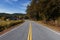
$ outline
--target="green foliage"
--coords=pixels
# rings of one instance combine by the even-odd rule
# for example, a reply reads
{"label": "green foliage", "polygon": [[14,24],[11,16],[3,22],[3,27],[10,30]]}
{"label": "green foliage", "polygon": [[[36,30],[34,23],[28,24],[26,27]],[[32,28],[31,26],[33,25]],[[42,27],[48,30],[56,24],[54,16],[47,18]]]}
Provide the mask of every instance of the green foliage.
{"label": "green foliage", "polygon": [[43,19],[44,21],[55,20],[59,17],[60,17],[60,0],[32,0],[30,4],[30,5],[27,6],[27,11],[26,9],[27,15],[28,15],[30,19],[36,20]]}

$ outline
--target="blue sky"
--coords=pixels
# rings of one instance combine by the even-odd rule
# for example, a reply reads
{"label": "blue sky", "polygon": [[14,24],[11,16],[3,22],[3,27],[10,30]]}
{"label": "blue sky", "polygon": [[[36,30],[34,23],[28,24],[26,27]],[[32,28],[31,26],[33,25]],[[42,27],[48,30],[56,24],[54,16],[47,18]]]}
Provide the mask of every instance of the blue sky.
{"label": "blue sky", "polygon": [[9,14],[16,13],[27,13],[25,12],[27,7],[27,6],[30,2],[30,0],[0,0],[0,12],[11,13]]}

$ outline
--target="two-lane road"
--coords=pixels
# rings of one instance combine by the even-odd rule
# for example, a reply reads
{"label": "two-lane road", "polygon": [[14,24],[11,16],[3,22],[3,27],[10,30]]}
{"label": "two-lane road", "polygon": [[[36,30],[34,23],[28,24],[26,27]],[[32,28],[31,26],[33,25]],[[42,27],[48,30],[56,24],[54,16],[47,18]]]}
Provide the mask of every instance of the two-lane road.
{"label": "two-lane road", "polygon": [[21,25],[16,28],[15,28],[8,32],[0,36],[0,40],[60,40],[60,35],[48,29],[40,24],[37,23],[32,21],[27,21],[25,22]]}

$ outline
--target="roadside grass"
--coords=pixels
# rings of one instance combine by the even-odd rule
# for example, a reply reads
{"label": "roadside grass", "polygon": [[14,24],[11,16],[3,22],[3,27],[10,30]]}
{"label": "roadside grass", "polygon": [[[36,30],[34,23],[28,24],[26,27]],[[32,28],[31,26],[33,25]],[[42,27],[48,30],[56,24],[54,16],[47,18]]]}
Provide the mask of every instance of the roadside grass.
{"label": "roadside grass", "polygon": [[0,32],[2,32],[4,30],[9,28],[13,26],[24,22],[23,20],[11,20],[7,21],[1,21],[0,24]]}

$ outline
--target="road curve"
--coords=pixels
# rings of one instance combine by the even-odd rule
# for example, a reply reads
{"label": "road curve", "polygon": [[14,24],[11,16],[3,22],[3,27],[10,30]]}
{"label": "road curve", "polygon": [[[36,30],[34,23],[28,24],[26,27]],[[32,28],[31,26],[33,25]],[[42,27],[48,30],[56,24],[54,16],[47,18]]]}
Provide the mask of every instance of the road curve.
{"label": "road curve", "polygon": [[28,21],[24,22],[21,26],[17,26],[19,27],[17,28],[14,30],[13,30],[2,36],[0,36],[0,40],[29,40],[28,38],[30,37],[28,36],[32,37],[30,40],[60,40],[60,35],[59,35],[52,31],[48,29],[44,26],[33,21]]}

